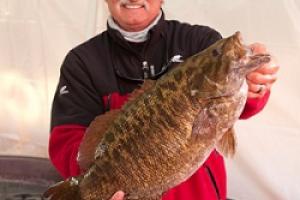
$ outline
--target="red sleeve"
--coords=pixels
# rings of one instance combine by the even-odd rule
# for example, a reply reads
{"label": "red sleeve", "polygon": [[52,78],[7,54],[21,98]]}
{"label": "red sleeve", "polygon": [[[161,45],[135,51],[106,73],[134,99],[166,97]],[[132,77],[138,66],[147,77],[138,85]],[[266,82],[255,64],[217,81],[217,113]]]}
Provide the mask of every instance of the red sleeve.
{"label": "red sleeve", "polygon": [[270,95],[270,91],[268,91],[263,97],[258,99],[256,98],[247,99],[247,101],[244,109],[240,117],[240,119],[247,119],[251,117],[261,111],[265,106],[268,100]]}
{"label": "red sleeve", "polygon": [[49,153],[50,159],[55,167],[64,178],[69,178],[67,177],[79,175],[80,171],[79,167],[77,163],[77,155],[79,146],[84,134],[86,127],[78,125],[61,125],[53,128],[50,136],[49,145]]}

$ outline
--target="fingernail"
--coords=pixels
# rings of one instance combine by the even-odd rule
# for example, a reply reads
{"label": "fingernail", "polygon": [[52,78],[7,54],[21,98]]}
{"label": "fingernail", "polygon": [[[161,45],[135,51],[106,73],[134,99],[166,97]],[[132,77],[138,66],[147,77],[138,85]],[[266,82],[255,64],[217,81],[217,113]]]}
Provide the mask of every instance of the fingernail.
{"label": "fingernail", "polygon": [[120,191],[119,191],[113,195],[112,200],[118,200],[123,198],[124,196],[124,192]]}

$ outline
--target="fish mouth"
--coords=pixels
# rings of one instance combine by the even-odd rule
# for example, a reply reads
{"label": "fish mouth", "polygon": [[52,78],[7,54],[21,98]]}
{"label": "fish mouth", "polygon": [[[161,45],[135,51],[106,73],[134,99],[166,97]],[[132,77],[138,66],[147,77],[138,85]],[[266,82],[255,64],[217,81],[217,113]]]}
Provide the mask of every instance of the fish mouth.
{"label": "fish mouth", "polygon": [[266,63],[270,62],[271,58],[271,55],[269,54],[257,54],[253,55],[249,57],[250,59],[250,61],[251,65],[255,65],[255,64],[257,65]]}
{"label": "fish mouth", "polygon": [[253,55],[247,56],[247,60],[245,64],[245,67],[247,72],[250,72],[258,68],[263,64],[267,63],[271,61],[271,55],[269,54],[257,54]]}

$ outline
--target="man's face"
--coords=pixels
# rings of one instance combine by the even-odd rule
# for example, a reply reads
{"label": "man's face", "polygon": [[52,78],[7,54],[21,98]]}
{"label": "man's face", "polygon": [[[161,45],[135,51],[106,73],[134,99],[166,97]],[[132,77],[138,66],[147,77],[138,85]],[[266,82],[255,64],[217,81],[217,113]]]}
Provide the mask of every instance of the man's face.
{"label": "man's face", "polygon": [[125,30],[128,31],[140,31],[147,27],[156,17],[160,11],[162,0],[106,0],[108,5],[109,10],[111,14],[114,19],[119,25],[121,27]]}

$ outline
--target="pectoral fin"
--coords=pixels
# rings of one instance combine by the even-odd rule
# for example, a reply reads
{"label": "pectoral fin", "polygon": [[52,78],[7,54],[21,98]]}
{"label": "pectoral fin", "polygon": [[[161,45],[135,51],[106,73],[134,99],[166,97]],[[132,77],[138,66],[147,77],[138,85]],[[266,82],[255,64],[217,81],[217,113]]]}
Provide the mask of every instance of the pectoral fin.
{"label": "pectoral fin", "polygon": [[235,154],[236,148],[236,142],[234,130],[235,129],[231,128],[226,132],[225,132],[221,139],[218,142],[217,146],[217,150],[223,155],[227,157],[231,157]]}

